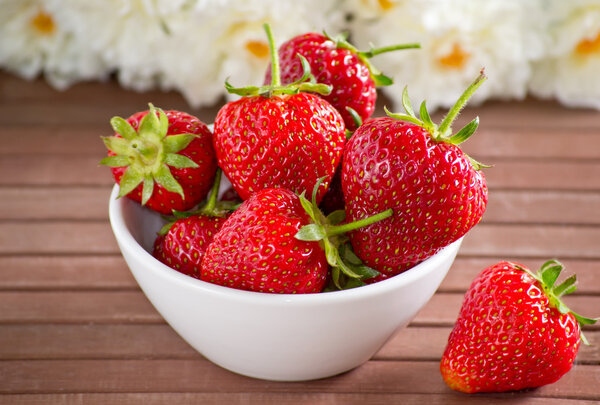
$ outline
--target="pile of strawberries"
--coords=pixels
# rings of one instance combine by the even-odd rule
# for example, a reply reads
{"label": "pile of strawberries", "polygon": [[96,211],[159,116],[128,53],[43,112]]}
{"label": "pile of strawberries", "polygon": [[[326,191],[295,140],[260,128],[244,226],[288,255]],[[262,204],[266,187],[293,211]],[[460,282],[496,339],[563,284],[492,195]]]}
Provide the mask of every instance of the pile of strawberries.
{"label": "pile of strawberries", "polygon": [[[170,218],[156,238],[153,255],[165,264],[192,277],[232,288],[271,293],[312,293],[357,287],[380,281],[406,271],[463,236],[482,219],[488,195],[482,164],[463,153],[458,145],[474,134],[479,122],[477,118],[455,133],[451,126],[473,92],[486,80],[483,70],[439,124],[433,123],[423,101],[416,115],[405,88],[403,98],[404,115],[386,111],[387,117],[370,118],[375,109],[376,87],[393,81],[375,69],[368,59],[383,52],[419,47],[411,44],[359,51],[343,38],[311,33],[292,38],[276,51],[269,25],[265,25],[271,52],[271,65],[266,69],[264,85],[236,88],[226,83],[227,90],[242,97],[221,107],[211,132],[205,123],[184,112],[162,110],[153,106],[126,119],[115,117],[110,121],[116,135],[103,139],[110,153],[101,163],[110,166],[121,193]],[[471,287],[441,363],[444,378],[450,387],[466,392],[514,390],[553,382],[569,370],[580,343],[580,324],[593,322],[569,311],[558,297],[574,290],[574,279],[553,287],[562,267],[551,261],[536,275],[514,263],[502,263],[485,270]],[[230,182],[233,188],[219,192],[222,173]]]}

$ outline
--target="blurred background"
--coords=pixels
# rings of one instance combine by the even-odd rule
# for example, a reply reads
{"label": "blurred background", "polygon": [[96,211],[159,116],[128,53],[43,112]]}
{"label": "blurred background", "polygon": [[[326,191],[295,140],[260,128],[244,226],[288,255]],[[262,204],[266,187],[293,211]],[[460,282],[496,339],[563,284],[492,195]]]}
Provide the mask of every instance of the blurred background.
{"label": "blurred background", "polygon": [[77,82],[116,79],[122,87],[137,90],[173,90],[182,94],[192,108],[211,106],[227,95],[223,83],[228,78],[235,85],[261,84],[270,58],[262,23],[270,22],[278,45],[300,33],[324,30],[331,34],[349,33],[351,42],[361,50],[406,42],[421,42],[422,49],[381,54],[373,59],[373,64],[395,80],[395,84],[382,90],[395,108],[399,110],[402,90],[407,84],[414,105],[426,98],[431,110],[450,106],[484,66],[489,77],[488,82],[473,96],[473,105],[488,99],[522,99],[528,95],[557,100],[565,106],[600,108],[600,0],[396,0],[75,0],[0,0],[0,68],[28,79],[42,77],[56,89],[65,89]]}

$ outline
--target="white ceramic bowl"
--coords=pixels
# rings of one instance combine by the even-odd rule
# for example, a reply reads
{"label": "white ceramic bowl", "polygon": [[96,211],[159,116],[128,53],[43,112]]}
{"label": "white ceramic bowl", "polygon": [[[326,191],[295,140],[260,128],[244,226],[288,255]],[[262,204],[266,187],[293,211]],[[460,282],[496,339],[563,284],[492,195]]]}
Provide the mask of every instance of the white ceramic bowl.
{"label": "white ceramic bowl", "polygon": [[456,256],[461,240],[454,243],[407,272],[381,282],[351,290],[305,295],[282,295],[242,291],[212,284],[186,276],[168,267],[152,257],[150,253],[156,233],[163,223],[159,215],[125,198],[117,199],[118,186],[114,186],[109,205],[110,222],[120,249],[132,273],[150,302],[181,337],[212,362],[237,373],[257,378],[286,381],[311,380],[335,375],[359,366],[371,358],[399,327],[405,326],[428,301],[441,283]]}

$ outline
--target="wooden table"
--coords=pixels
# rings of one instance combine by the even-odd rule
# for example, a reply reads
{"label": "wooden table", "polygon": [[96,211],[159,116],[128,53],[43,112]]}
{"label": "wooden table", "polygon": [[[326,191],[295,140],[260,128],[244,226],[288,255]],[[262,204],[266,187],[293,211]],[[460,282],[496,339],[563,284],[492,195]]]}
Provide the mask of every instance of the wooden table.
{"label": "wooden table", "polygon": [[324,403],[328,404],[369,403],[486,403],[496,398],[531,404],[580,403],[600,400],[600,326],[588,327],[586,334],[593,346],[581,348],[574,368],[557,383],[527,392],[469,396],[454,392],[445,386],[438,370],[439,360],[466,288],[477,272],[501,259],[511,259],[535,268],[548,258],[559,258],[580,277],[580,290],[566,301],[573,309],[587,316],[600,316],[600,112],[564,108],[554,102],[531,100],[511,103],[493,102],[464,112],[462,123],[479,113],[481,120],[480,132],[465,144],[464,150],[482,162],[496,165],[485,170],[490,190],[489,206],[483,221],[466,237],[458,258],[435,296],[408,327],[398,332],[370,362],[341,376],[312,382],[282,383],[257,380],[233,374],[209,362],[187,345],[160,317],[134,282],[118,250],[107,219],[107,203],[112,180],[108,170],[97,163],[106,152],[99,136],[111,134],[108,118],[144,109],[149,101],[160,107],[186,110],[210,123],[218,108],[192,110],[177,93],[136,93],[122,89],[115,82],[80,84],[63,93],[53,90],[41,80],[28,82],[0,72],[0,403],[21,404],[60,403],[123,404],[249,403],[253,404]]}

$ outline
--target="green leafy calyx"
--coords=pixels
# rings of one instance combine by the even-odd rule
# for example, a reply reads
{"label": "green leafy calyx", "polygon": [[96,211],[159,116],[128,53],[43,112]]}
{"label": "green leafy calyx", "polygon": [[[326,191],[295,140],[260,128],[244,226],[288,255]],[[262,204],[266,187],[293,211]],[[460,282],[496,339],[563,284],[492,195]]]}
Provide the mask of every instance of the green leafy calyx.
{"label": "green leafy calyx", "polygon": [[336,48],[348,50],[356,54],[361,62],[368,68],[372,78],[377,86],[385,86],[393,84],[393,79],[384,74],[371,63],[370,59],[375,56],[380,54],[398,50],[421,48],[419,43],[398,44],[377,48],[376,48],[371,44],[369,51],[360,51],[347,40],[347,34],[341,34],[334,36],[329,35],[327,32],[323,32],[323,35],[335,43]]}
{"label": "green leafy calyx", "polygon": [[297,94],[301,92],[311,92],[326,95],[331,94],[332,86],[316,82],[316,78],[312,75],[310,65],[303,55],[296,55],[300,58],[303,70],[303,74],[301,78],[289,84],[285,85],[281,85],[280,72],[279,55],[275,48],[273,35],[269,24],[264,24],[263,26],[268,38],[269,47],[271,58],[271,84],[260,86],[249,86],[237,88],[233,86],[226,79],[225,86],[226,90],[230,93],[246,97],[251,97],[260,95],[264,97],[270,97],[276,95],[288,94],[290,95]]}
{"label": "green leafy calyx", "polygon": [[[584,317],[570,310],[564,303],[561,298],[566,295],[576,291],[577,285],[576,275],[572,275],[557,285],[555,284],[565,267],[563,264],[556,260],[549,260],[541,266],[536,275],[524,267],[517,265],[517,268],[528,273],[540,283],[545,294],[548,298],[550,305],[558,310],[562,314],[572,314],[573,316],[581,326],[595,323],[597,319]],[[585,345],[589,344],[582,332],[581,338]]]}
{"label": "green leafy calyx", "polygon": [[345,233],[390,217],[393,213],[393,209],[389,209],[373,216],[350,223],[341,224],[345,218],[344,210],[335,211],[327,216],[322,213],[316,203],[316,197],[317,191],[324,179],[324,177],[318,181],[313,190],[312,201],[308,200],[303,193],[299,195],[300,202],[311,219],[312,223],[301,228],[295,236],[298,240],[319,242],[324,250],[328,263],[331,267],[333,289],[347,289],[357,287],[365,284],[363,280],[377,276],[379,272],[363,264],[352,250],[349,240]]}
{"label": "green leafy calyx", "polygon": [[[402,96],[402,104],[406,114],[397,113],[393,113],[384,107],[387,115],[392,118],[412,123],[421,127],[428,131],[436,142],[443,142],[458,145],[464,142],[472,136],[478,127],[479,123],[479,116],[474,119],[453,135],[452,130],[452,124],[458,116],[460,112],[466,105],[468,101],[473,94],[487,78],[483,68],[479,75],[468,87],[459,98],[443,119],[439,125],[433,122],[428,112],[426,105],[426,100],[422,102],[419,109],[419,118],[415,113],[408,95],[407,87],[404,88]],[[490,166],[479,162],[468,156],[467,156],[475,170],[479,170]]]}
{"label": "green leafy calyx", "polygon": [[146,204],[153,194],[155,181],[167,190],[178,194],[185,198],[182,187],[172,175],[170,167],[181,168],[194,168],[198,167],[197,163],[185,156],[178,153],[189,145],[197,135],[185,133],[166,136],[169,128],[168,118],[164,111],[149,104],[149,111],[141,120],[138,130],[133,128],[129,122],[120,117],[113,117],[110,122],[114,130],[119,136],[102,137],[102,139],[107,148],[116,155],[106,157],[99,162],[110,167],[127,167],[121,179],[119,197],[127,195],[143,182],[142,197],[142,204]]}

